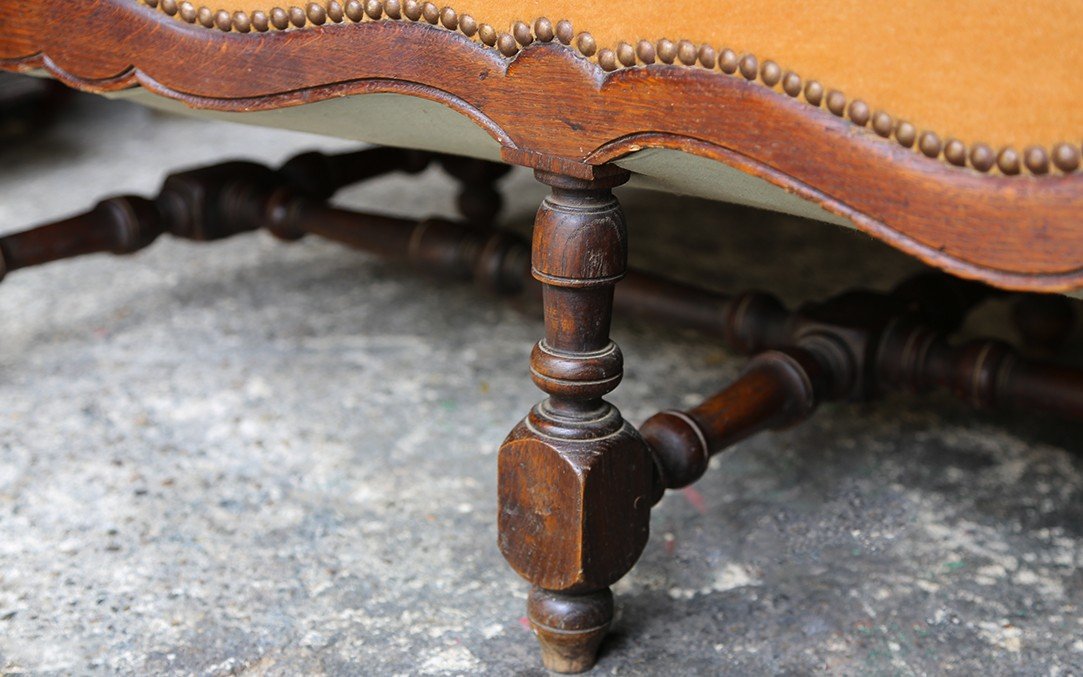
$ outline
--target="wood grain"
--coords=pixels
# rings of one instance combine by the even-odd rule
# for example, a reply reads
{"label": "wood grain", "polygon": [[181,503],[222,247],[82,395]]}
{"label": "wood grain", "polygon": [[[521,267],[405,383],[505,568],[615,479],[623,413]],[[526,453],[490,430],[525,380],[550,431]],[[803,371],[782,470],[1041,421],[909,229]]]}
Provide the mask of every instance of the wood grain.
{"label": "wood grain", "polygon": [[558,672],[581,672],[591,667],[614,612],[609,587],[629,570],[642,552],[648,538],[649,508],[654,482],[654,465],[643,439],[613,405],[601,398],[618,386],[623,374],[623,355],[609,336],[615,286],[627,270],[627,233],[621,209],[610,189],[626,180],[627,174],[585,181],[536,169],[536,177],[553,189],[537,213],[532,244],[532,272],[542,287],[546,336],[532,350],[530,369],[535,384],[548,395],[507,435],[498,456],[499,546],[510,566],[533,585],[526,613],[540,642],[544,666]]}
{"label": "wood grain", "polygon": [[741,78],[687,68],[659,65],[607,73],[557,44],[535,44],[509,59],[462,35],[421,23],[388,21],[329,25],[297,31],[241,35],[191,27],[129,0],[47,1],[32,4],[0,0],[0,66],[13,69],[44,68],[69,84],[92,91],[108,91],[138,85],[195,107],[234,111],[272,109],[358,93],[397,92],[438,101],[476,122],[505,148],[505,159],[540,167],[600,165],[645,147],[675,148],[722,162],[764,179],[849,219],[860,229],[947,271],[1007,288],[1062,292],[1083,287],[1083,173],[1037,177],[985,175],[925,158],[838,117]]}

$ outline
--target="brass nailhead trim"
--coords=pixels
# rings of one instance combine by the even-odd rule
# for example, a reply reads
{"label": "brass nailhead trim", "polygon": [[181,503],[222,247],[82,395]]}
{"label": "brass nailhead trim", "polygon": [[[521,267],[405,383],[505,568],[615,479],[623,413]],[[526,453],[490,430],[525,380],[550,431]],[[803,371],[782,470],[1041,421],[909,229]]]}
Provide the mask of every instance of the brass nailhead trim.
{"label": "brass nailhead trim", "polygon": [[263,32],[331,23],[389,20],[421,21],[475,38],[509,58],[534,42],[556,42],[574,49],[586,58],[594,58],[606,72],[659,63],[716,70],[728,75],[736,75],[770,88],[778,86],[791,98],[801,98],[812,107],[825,107],[828,111],[884,138],[893,138],[902,146],[959,167],[968,167],[986,174],[995,168],[1007,176],[1019,175],[1024,167],[1035,177],[1051,173],[1052,167],[1067,175],[1080,169],[1083,152],[1078,144],[1061,142],[1048,149],[1038,146],[1027,147],[1022,153],[1008,146],[996,151],[985,143],[975,143],[968,149],[962,141],[952,138],[943,140],[931,130],[919,130],[905,120],[897,120],[884,111],[873,111],[860,99],[850,100],[839,90],[827,90],[818,80],[805,81],[794,71],[785,71],[773,60],[760,61],[754,54],[739,54],[728,48],[719,49],[685,40],[640,40],[634,44],[621,42],[611,48],[600,48],[589,32],[576,33],[567,19],[553,24],[547,17],[538,18],[532,25],[519,20],[506,32],[498,32],[490,24],[479,24],[472,15],[458,15],[453,8],[415,0],[349,0],[343,4],[334,0],[273,8],[269,13],[216,10],[194,4],[189,0],[142,0],[147,5],[190,24],[231,32]]}

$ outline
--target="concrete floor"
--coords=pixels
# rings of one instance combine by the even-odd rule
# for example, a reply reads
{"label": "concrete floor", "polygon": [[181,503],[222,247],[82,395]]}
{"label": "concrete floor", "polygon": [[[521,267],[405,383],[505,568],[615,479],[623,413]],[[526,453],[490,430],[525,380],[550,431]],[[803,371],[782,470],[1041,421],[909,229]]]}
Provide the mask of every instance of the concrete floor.
{"label": "concrete floor", "polygon": [[[164,240],[128,259],[96,256],[13,273],[0,289],[0,674],[229,675],[542,674],[523,616],[526,585],[507,568],[495,546],[495,452],[503,436],[540,395],[527,378],[527,356],[542,327],[534,311],[425,278],[316,239],[285,246],[260,233],[209,246]],[[900,396],[872,405],[827,405],[813,420],[791,431],[760,435],[719,458],[693,491],[668,495],[654,512],[651,540],[638,566],[617,587],[619,621],[596,671],[602,674],[1083,674],[1083,429],[1028,416],[976,415],[944,396],[921,401]],[[0,231],[9,231],[85,208],[109,192],[153,193],[167,171],[236,156],[278,162],[299,150],[346,147],[328,139],[161,116],[123,104],[83,98],[61,123],[33,143],[0,149]],[[768,287],[794,303],[861,283],[884,289],[918,265],[855,232],[720,205],[625,191],[635,264],[726,289]],[[741,362],[701,335],[619,319],[613,331],[626,356],[627,378],[612,398],[636,424],[659,408],[690,405],[734,376]],[[341,203],[418,215],[450,212],[454,186],[435,170],[418,178],[392,177],[343,192]],[[507,178],[508,222],[525,228],[542,193],[525,171]],[[974,325],[1009,336],[1003,304],[983,308]]]}

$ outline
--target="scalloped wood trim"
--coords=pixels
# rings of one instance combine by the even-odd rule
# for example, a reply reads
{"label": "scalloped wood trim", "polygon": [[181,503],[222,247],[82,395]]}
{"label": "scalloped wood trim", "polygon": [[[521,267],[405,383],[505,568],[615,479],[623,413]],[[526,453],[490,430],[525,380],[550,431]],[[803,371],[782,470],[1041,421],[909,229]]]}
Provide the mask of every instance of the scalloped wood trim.
{"label": "scalloped wood trim", "polygon": [[518,20],[509,32],[501,32],[471,16],[457,13],[452,7],[414,0],[329,0],[254,12],[217,10],[185,0],[142,0],[145,4],[192,25],[228,32],[245,33],[300,29],[332,23],[390,20],[421,22],[467,35],[510,59],[535,42],[560,44],[593,61],[606,72],[629,68],[676,66],[704,69],[743,78],[801,100],[814,107],[821,107],[857,126],[872,129],[877,135],[926,156],[957,167],[1010,176],[1026,173],[1042,176],[1058,172],[1068,174],[1079,169],[1083,153],[1079,145],[1064,141],[1047,148],[1034,144],[1020,150],[1008,145],[996,150],[986,143],[974,143],[968,148],[961,140],[943,136],[931,130],[918,130],[913,124],[883,111],[874,111],[861,99],[849,99],[842,91],[826,87],[817,80],[808,80],[770,60],[760,60],[756,55],[679,40],[624,42],[600,49],[589,32],[576,33],[569,21],[538,18],[531,24]]}
{"label": "scalloped wood trim", "polygon": [[[722,163],[790,191],[853,223],[858,228],[942,269],[1006,288],[1041,291],[1069,291],[1083,287],[1083,171],[1037,178],[985,175],[931,161],[842,118],[741,77],[721,77],[702,68],[623,68],[609,73],[557,43],[533,44],[509,59],[460,33],[413,21],[367,21],[353,25],[331,24],[307,30],[269,32],[258,39],[235,33],[195,29],[129,0],[56,1],[12,13],[0,44],[0,68],[23,70],[42,68],[68,84],[88,91],[107,92],[138,86],[194,108],[239,112],[277,109],[341,97],[386,92],[433,100],[465,116],[500,144],[508,161],[587,172],[646,148],[673,148]],[[327,119],[325,133],[334,134],[335,119]]]}

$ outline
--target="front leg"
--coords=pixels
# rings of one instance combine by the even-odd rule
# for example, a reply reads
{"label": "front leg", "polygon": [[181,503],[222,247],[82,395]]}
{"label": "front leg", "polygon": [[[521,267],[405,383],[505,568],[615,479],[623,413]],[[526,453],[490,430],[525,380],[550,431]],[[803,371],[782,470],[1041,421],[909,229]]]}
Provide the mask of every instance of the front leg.
{"label": "front leg", "polygon": [[641,435],[602,397],[617,386],[622,376],[622,352],[609,338],[614,286],[625,273],[627,256],[626,231],[621,209],[610,189],[628,179],[625,173],[589,181],[538,171],[536,177],[553,188],[537,213],[533,238],[533,274],[543,285],[546,337],[537,343],[530,358],[533,381],[549,395],[506,437],[499,454],[499,547],[511,566],[532,584],[527,614],[540,642],[545,667],[558,672],[580,672],[591,668],[614,613],[610,586],[634,565],[647,541],[655,466]]}

